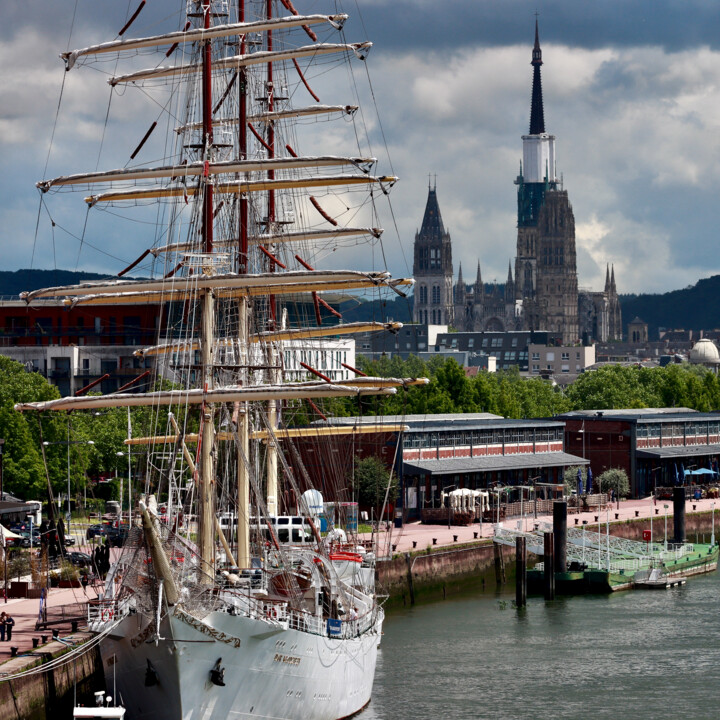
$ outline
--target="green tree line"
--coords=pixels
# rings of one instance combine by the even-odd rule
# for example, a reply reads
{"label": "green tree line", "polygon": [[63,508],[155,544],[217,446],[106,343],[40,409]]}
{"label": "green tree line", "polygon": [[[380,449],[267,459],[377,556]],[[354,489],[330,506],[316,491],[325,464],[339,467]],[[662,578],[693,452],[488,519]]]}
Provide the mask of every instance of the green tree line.
{"label": "green tree line", "polygon": [[[674,364],[662,368],[610,365],[584,374],[564,390],[539,377],[522,378],[517,369],[492,373],[481,371],[471,378],[453,359],[434,358],[426,363],[414,356],[404,361],[395,357],[371,361],[358,357],[359,369],[372,377],[426,377],[429,384],[399,389],[395,395],[337,398],[323,402],[320,410],[327,416],[436,414],[487,412],[509,418],[532,418],[549,417],[572,410],[659,407],[686,407],[705,412],[720,409],[720,381],[714,373],[697,366]],[[127,409],[106,409],[98,413],[76,411],[72,413],[20,413],[13,410],[14,403],[54,399],[58,391],[37,373],[28,373],[21,364],[0,355],[0,438],[5,439],[3,461],[4,489],[27,499],[45,498],[47,484],[42,441],[50,443],[44,447],[48,474],[56,494],[67,488],[67,438],[70,431],[70,474],[73,491],[79,493],[89,478],[103,473],[127,474],[127,450],[123,443],[127,435]],[[132,410],[133,437],[153,434],[156,421],[161,432],[165,432],[164,420],[147,407]],[[303,425],[318,419],[317,412],[305,402],[290,404],[284,414],[286,424]],[[197,428],[197,417],[189,418],[189,428]],[[133,448],[134,459],[143,452],[143,448]]]}

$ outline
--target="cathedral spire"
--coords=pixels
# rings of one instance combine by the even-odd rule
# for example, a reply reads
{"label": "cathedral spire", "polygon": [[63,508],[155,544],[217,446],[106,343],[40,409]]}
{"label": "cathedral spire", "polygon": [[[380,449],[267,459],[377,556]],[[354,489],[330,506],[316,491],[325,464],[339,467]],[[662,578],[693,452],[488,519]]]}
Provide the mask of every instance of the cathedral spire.
{"label": "cathedral spire", "polygon": [[462,266],[460,262],[459,267],[458,280],[456,290],[456,302],[460,303],[464,302],[466,289],[462,273]]}
{"label": "cathedral spire", "polygon": [[606,293],[610,291],[610,273],[609,264],[607,264],[606,267],[605,291]]}
{"label": "cathedral spire", "polygon": [[615,294],[617,293],[616,286],[614,271],[614,263],[612,266],[611,273],[610,288],[612,293]]}
{"label": "cathedral spire", "polygon": [[435,240],[440,241],[445,233],[437,199],[436,188],[428,186],[428,197],[421,228],[419,234],[423,240]]}
{"label": "cathedral spire", "polygon": [[484,292],[484,288],[481,275],[481,269],[480,262],[478,259],[476,277],[474,289],[475,297],[478,298],[482,296]]}
{"label": "cathedral spire", "polygon": [[537,135],[545,133],[545,127],[543,103],[540,68],[542,64],[542,52],[540,47],[539,36],[538,21],[536,16],[535,41],[532,53],[533,79],[530,122],[529,135]]}
{"label": "cathedral spire", "polygon": [[511,261],[509,259],[508,268],[508,275],[505,288],[505,298],[507,302],[514,300],[515,295]]}

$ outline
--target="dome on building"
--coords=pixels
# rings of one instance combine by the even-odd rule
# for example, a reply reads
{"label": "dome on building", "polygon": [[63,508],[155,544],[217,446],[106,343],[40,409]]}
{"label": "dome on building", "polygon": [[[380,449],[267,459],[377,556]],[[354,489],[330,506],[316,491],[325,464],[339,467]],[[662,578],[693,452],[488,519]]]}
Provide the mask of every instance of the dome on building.
{"label": "dome on building", "polygon": [[714,365],[720,364],[720,353],[717,347],[711,339],[700,339],[693,347],[690,351],[689,358],[691,363],[697,364]]}

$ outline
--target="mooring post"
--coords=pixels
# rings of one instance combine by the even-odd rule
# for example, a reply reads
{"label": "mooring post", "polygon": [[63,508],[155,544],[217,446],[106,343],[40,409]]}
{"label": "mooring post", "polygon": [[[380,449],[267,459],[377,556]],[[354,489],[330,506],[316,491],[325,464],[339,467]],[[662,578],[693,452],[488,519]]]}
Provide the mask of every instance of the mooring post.
{"label": "mooring post", "polygon": [[555,501],[553,505],[553,523],[554,545],[554,570],[558,573],[563,573],[567,572],[567,501]]}
{"label": "mooring post", "polygon": [[685,487],[675,487],[673,490],[673,506],[674,542],[678,545],[684,544],[686,540],[685,527]]}
{"label": "mooring post", "polygon": [[554,542],[553,533],[545,532],[544,537],[544,596],[546,600],[555,600],[555,583],[554,560]]}
{"label": "mooring post", "polygon": [[407,577],[411,606],[415,604],[414,586],[413,582],[412,569],[412,560],[411,556],[408,551],[405,556],[407,567]]}
{"label": "mooring post", "polygon": [[525,607],[527,594],[527,575],[526,538],[519,535],[516,539],[516,606],[519,608]]}
{"label": "mooring post", "polygon": [[494,555],[495,565],[496,585],[504,585],[506,580],[505,575],[504,560],[501,547],[499,543],[494,543]]}

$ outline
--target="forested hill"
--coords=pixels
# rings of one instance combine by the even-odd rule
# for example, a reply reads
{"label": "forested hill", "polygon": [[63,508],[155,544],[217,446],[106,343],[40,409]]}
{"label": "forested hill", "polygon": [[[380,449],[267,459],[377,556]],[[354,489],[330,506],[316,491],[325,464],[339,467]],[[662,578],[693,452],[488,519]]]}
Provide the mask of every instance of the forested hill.
{"label": "forested hill", "polygon": [[6,299],[17,299],[20,292],[36,290],[42,288],[76,284],[81,282],[106,279],[108,276],[94,273],[78,272],[62,270],[48,270],[25,269],[14,271],[0,271],[0,296]]}
{"label": "forested hill", "polygon": [[649,339],[656,340],[658,327],[687,330],[714,329],[720,327],[720,274],[699,280],[694,286],[661,294],[620,295],[624,327],[637,316],[649,324]]}

